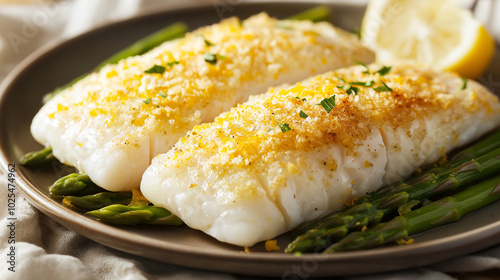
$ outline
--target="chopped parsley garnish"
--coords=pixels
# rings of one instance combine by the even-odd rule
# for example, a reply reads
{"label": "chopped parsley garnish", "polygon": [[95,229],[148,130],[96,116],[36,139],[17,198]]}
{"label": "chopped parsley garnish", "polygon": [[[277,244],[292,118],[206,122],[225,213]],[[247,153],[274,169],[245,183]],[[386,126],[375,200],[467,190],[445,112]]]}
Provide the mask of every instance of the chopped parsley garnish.
{"label": "chopped parsley garnish", "polygon": [[386,75],[392,68],[392,66],[388,67],[384,66],[382,68],[375,72],[381,75],[382,76]]}
{"label": "chopped parsley garnish", "polygon": [[332,95],[331,97],[323,99],[320,103],[319,105],[320,105],[325,109],[327,113],[331,113],[330,112],[335,106],[335,95]]}
{"label": "chopped parsley garnish", "polygon": [[307,99],[306,98],[302,98],[302,99],[298,96],[296,96],[295,99],[298,99],[303,101],[307,101]]}
{"label": "chopped parsley garnish", "polygon": [[284,133],[291,130],[291,129],[287,123],[279,123],[278,121],[278,124],[282,132]]}
{"label": "chopped parsley garnish", "polygon": [[344,90],[349,95],[355,93],[353,94],[357,95],[359,91],[359,88],[355,87],[352,87],[352,83],[349,83],[349,84],[342,86],[337,86],[337,88],[340,88]]}
{"label": "chopped parsley garnish", "polygon": [[304,119],[308,117],[308,116],[305,112],[304,113],[301,109],[299,115],[301,118],[305,118]]}
{"label": "chopped parsley garnish", "polygon": [[371,81],[365,82],[350,82],[350,84],[355,85],[357,85],[365,87],[370,87],[374,85],[375,83],[372,79]]}
{"label": "chopped parsley garnish", "polygon": [[167,96],[164,92],[160,92],[157,94],[164,98],[168,97]]}
{"label": "chopped parsley garnish", "polygon": [[360,65],[361,65],[367,69],[361,73],[367,74],[370,74],[370,71],[367,65],[363,63],[358,61],[353,61],[356,63]]}
{"label": "chopped parsley garnish", "polygon": [[165,72],[166,68],[160,65],[154,65],[153,67],[143,72],[148,73],[154,73],[163,74]]}
{"label": "chopped parsley garnish", "polygon": [[144,100],[142,101],[146,104],[149,104],[151,102],[152,98],[151,97]]}
{"label": "chopped parsley garnish", "polygon": [[206,52],[204,55],[204,60],[209,63],[213,65],[215,65],[217,62],[217,55],[212,53]]}
{"label": "chopped parsley garnish", "polygon": [[468,79],[466,78],[462,78],[462,83],[461,90],[463,90],[467,88]]}
{"label": "chopped parsley garnish", "polygon": [[179,61],[170,61],[172,62],[168,62],[167,65],[167,66],[172,67],[172,66],[180,63]]}
{"label": "chopped parsley garnish", "polygon": [[383,86],[381,86],[374,88],[375,91],[380,92],[388,91],[391,92],[393,91],[389,86],[382,81]]}

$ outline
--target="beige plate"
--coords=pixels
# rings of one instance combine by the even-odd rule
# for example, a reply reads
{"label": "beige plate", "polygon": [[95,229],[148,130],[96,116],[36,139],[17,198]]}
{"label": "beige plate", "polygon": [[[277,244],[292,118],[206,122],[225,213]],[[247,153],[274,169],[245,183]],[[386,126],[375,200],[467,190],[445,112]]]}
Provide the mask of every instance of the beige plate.
{"label": "beige plate", "polygon": [[[261,243],[253,247],[250,254],[242,253],[243,248],[223,244],[197,231],[184,227],[171,229],[147,227],[125,228],[105,225],[66,208],[48,195],[47,187],[60,176],[72,171],[65,167],[55,165],[45,170],[28,170],[17,164],[18,187],[34,206],[63,225],[93,240],[116,249],[170,263],[196,268],[251,275],[293,277],[347,275],[380,272],[425,265],[480,250],[498,243],[500,239],[500,202],[469,215],[457,223],[426,232],[415,237],[414,245],[388,247],[366,251],[341,253],[326,256],[315,254],[304,254],[301,258],[279,252],[266,253]],[[106,57],[148,33],[179,20],[187,22],[191,28],[217,22],[223,17],[237,15],[244,18],[261,11],[266,11],[277,17],[285,17],[298,12],[314,5],[312,1],[288,1],[253,3],[242,3],[238,1],[218,1],[204,5],[173,7],[168,10],[145,15],[102,27],[59,44],[44,48],[28,58],[5,80],[0,89],[0,143],[2,167],[10,163],[16,163],[24,153],[41,148],[30,135],[29,128],[32,118],[39,108],[42,96],[56,87],[91,69]],[[364,11],[363,6],[332,4],[335,25],[351,30],[359,24]],[[500,67],[491,67],[482,80],[489,86],[496,86],[495,81],[500,81]],[[289,235],[278,236],[278,245],[285,248]],[[495,65],[500,65],[500,58],[496,57]]]}

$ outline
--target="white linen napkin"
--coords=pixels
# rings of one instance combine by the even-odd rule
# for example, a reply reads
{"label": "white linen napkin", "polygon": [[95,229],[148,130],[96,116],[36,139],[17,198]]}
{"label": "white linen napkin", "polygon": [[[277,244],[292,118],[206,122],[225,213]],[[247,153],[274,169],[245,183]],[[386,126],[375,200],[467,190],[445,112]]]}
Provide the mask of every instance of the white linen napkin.
{"label": "white linen napkin", "polygon": [[[32,206],[16,190],[16,226],[15,231],[16,259],[15,272],[10,271],[8,262],[11,251],[8,241],[10,235],[8,215],[6,210],[8,191],[4,184],[7,180],[5,172],[0,170],[2,174],[2,186],[0,190],[1,219],[0,228],[0,279],[71,279],[75,280],[84,279],[251,279],[245,277],[186,268],[139,257],[109,248],[92,241],[60,225],[40,212]],[[0,82],[26,56],[47,42],[75,35],[105,22],[125,18],[147,9],[162,7],[166,1],[156,0],[89,0],[45,1],[24,0],[25,5],[12,5],[0,6]],[[441,280],[454,279],[454,275],[461,275],[466,272],[486,271],[493,269],[500,269],[500,245],[481,252],[457,258],[427,267],[381,274],[344,278],[353,280],[374,279],[432,279]],[[500,15],[500,5],[497,1],[481,0],[476,8],[475,16],[487,24],[491,32],[500,38],[500,17],[493,18],[493,14]],[[0,0],[0,4],[13,0]],[[4,165],[0,169],[7,169]]]}

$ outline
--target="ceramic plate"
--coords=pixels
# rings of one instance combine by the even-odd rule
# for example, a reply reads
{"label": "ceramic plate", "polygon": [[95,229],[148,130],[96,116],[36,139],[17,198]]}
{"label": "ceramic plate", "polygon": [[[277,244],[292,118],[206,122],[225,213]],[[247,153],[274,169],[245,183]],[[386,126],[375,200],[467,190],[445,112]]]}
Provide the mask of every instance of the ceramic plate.
{"label": "ceramic plate", "polygon": [[[134,254],[188,267],[240,274],[267,276],[280,276],[286,279],[294,277],[348,275],[381,272],[425,265],[476,251],[496,244],[500,238],[500,203],[494,204],[463,218],[460,222],[423,233],[415,237],[415,243],[407,246],[393,246],[366,251],[340,253],[332,255],[304,254],[300,257],[277,252],[265,252],[262,243],[250,248],[251,253],[244,253],[243,248],[220,243],[205,234],[186,227],[174,228],[137,227],[127,228],[105,225],[66,208],[48,195],[47,187],[59,177],[71,171],[68,167],[56,165],[44,170],[28,170],[17,164],[17,185],[27,199],[37,208],[63,225],[91,239],[110,247]],[[283,18],[315,5],[313,1],[273,1],[245,3],[238,1],[216,1],[205,5],[173,6],[164,11],[152,13],[104,26],[72,39],[41,49],[21,63],[17,69],[5,80],[0,89],[0,143],[2,167],[6,167],[10,163],[16,163],[24,153],[42,148],[32,138],[29,131],[31,120],[40,107],[42,96],[53,89],[90,70],[102,60],[136,40],[175,21],[185,21],[191,29],[220,21],[222,18],[237,15],[243,18],[262,11]],[[350,31],[359,26],[364,10],[363,6],[343,4],[331,4],[333,12],[332,23]],[[491,67],[480,80],[491,87],[500,79],[500,67]],[[291,238],[286,234],[278,237],[278,245],[283,249]],[[500,58],[496,57],[493,65],[500,65]]]}

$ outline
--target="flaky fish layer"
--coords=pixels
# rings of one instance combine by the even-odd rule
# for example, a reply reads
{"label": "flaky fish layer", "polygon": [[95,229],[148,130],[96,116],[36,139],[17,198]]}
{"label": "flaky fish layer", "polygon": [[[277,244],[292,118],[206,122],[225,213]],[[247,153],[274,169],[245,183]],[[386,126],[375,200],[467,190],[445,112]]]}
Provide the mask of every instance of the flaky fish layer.
{"label": "flaky fish layer", "polygon": [[447,152],[480,136],[500,123],[500,106],[497,98],[484,87],[471,80],[463,90],[463,79],[452,73],[435,71],[411,65],[394,66],[386,76],[376,72],[381,66],[371,65],[369,71],[361,66],[347,68],[315,77],[281,90],[273,90],[263,95],[253,97],[248,103],[243,104],[220,116],[214,122],[197,126],[178,142],[168,153],[157,156],[143,176],[141,191],[150,201],[175,213],[190,227],[201,230],[221,241],[243,246],[249,246],[289,230],[301,223],[342,207],[349,198],[361,196],[386,184],[400,180],[424,164],[436,161]]}
{"label": "flaky fish layer", "polygon": [[250,95],[265,92],[269,87],[288,82],[296,82],[315,73],[321,73],[351,64],[355,60],[369,62],[374,60],[373,53],[361,45],[355,36],[333,27],[327,23],[314,23],[306,21],[279,21],[260,13],[242,22],[235,18],[225,20],[218,24],[196,30],[181,39],[166,43],[144,55],[125,59],[114,65],[107,66],[97,73],[92,74],[49,101],[34,118],[31,128],[34,138],[44,145],[52,147],[54,155],[61,161],[87,173],[94,182],[104,188],[113,191],[123,191],[138,187],[143,173],[155,155],[168,151],[177,140],[196,125],[213,120],[217,115],[246,100]]}

